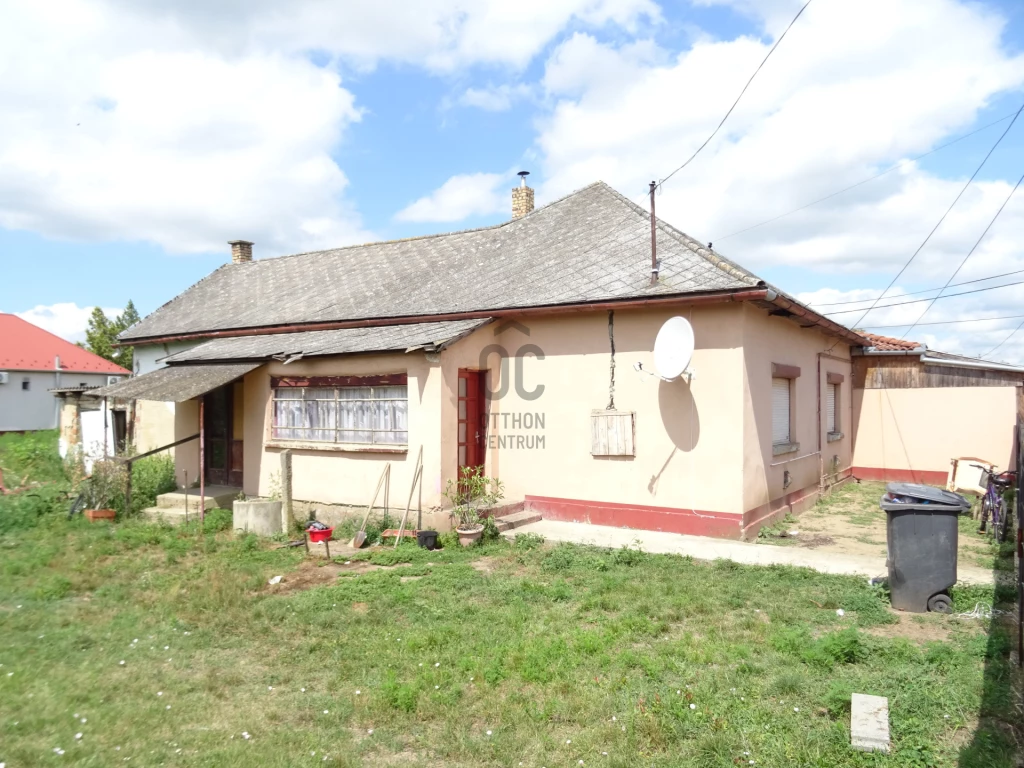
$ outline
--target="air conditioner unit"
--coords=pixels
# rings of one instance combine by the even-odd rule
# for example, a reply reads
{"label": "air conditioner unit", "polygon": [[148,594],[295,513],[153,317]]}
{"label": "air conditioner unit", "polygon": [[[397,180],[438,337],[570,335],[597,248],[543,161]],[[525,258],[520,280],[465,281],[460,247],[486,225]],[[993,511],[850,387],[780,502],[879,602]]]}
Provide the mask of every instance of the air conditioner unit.
{"label": "air conditioner unit", "polygon": [[9,373],[0,371],[0,385],[9,383]]}
{"label": "air conditioner unit", "polygon": [[108,376],[106,382],[107,386],[115,384],[121,381],[123,377],[117,376]]}

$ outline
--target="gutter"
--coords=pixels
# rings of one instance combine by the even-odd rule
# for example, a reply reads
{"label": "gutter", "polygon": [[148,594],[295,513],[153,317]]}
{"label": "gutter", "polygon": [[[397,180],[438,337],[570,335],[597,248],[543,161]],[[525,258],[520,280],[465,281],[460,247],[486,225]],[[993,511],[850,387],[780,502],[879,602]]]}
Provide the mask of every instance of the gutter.
{"label": "gutter", "polygon": [[928,350],[926,346],[920,346],[913,349],[907,350],[877,350],[872,347],[868,347],[861,351],[851,353],[859,356],[913,356],[926,354]]}
{"label": "gutter", "polygon": [[781,296],[774,290],[768,290],[765,300],[777,307],[786,311],[793,315],[810,320],[815,324],[828,330],[833,334],[838,336],[857,346],[863,346],[867,340],[855,332],[817,313]]}
{"label": "gutter", "polygon": [[[768,289],[753,289],[740,291],[611,301],[463,312],[445,314],[405,316],[313,323],[305,323],[255,327],[214,331],[203,331],[181,334],[128,339],[117,342],[116,347],[138,346],[148,344],[221,338],[267,335],[301,332],[387,326],[476,319],[531,316],[658,306],[692,306],[730,302],[771,300],[768,296],[776,296],[775,292]],[[830,325],[855,334],[827,320]],[[857,343],[863,343],[859,336]]]}
{"label": "gutter", "polygon": [[931,358],[922,356],[921,361],[923,364],[982,369],[1009,371],[1024,374],[1024,367],[1011,366],[1006,364],[992,363],[981,361],[964,361],[936,358]]}

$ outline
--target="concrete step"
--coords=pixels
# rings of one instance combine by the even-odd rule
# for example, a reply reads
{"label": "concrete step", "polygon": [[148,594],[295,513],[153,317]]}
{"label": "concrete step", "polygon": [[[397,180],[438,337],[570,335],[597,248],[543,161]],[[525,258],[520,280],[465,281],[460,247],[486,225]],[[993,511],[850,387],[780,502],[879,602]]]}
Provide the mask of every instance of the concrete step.
{"label": "concrete step", "polygon": [[542,517],[540,513],[529,511],[519,511],[501,517],[495,518],[495,523],[499,532],[503,532],[541,521]]}
{"label": "concrete step", "polygon": [[[185,510],[184,507],[179,508],[151,507],[142,510],[142,517],[147,520],[154,522],[165,522],[172,525],[183,524],[186,520]],[[198,504],[193,504],[190,499],[188,518],[190,521],[198,518],[199,514]]]}
{"label": "concrete step", "polygon": [[[238,496],[240,489],[221,486],[213,486],[205,489],[205,509],[231,508],[232,503]],[[158,496],[156,506],[160,508],[179,508],[183,510],[187,499],[190,510],[199,508],[199,490],[190,490],[187,495],[182,491],[168,493]]]}

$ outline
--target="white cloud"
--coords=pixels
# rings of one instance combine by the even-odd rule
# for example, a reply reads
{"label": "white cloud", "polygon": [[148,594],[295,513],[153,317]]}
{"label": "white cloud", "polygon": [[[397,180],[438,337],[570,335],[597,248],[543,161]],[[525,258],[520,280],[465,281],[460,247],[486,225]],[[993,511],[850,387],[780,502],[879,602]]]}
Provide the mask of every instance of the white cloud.
{"label": "white cloud", "polygon": [[[339,73],[342,64],[369,68],[381,61],[406,62],[433,72],[450,72],[481,63],[521,69],[567,25],[636,27],[643,19],[658,20],[658,10],[651,0],[443,0],[377,0],[371,3],[300,0],[283,5],[269,0],[179,0],[54,0],[36,3],[7,1],[0,31],[0,226],[63,239],[149,241],[175,253],[225,249],[224,240],[242,238],[256,241],[258,256],[375,239],[349,200],[348,178],[331,156],[363,113]],[[509,101],[522,95],[511,86],[504,95]],[[488,106],[500,107],[501,85]],[[467,97],[484,103],[483,92]]]}
{"label": "white cloud", "polygon": [[[39,305],[29,310],[15,314],[20,318],[47,331],[72,342],[85,341],[85,333],[90,315],[94,312],[94,307],[80,307],[73,303],[57,303],[52,305]],[[108,318],[113,319],[120,315],[123,309],[115,308],[103,308],[103,312]]]}
{"label": "white cloud", "polygon": [[440,187],[427,196],[420,198],[396,214],[396,220],[410,222],[456,222],[471,216],[492,215],[506,210],[511,215],[511,180],[513,176],[509,173],[475,173],[452,176]]}
{"label": "white cloud", "polygon": [[518,101],[529,98],[531,94],[531,88],[524,84],[513,85],[504,84],[497,86],[489,85],[482,88],[471,87],[466,90],[459,99],[459,103],[465,106],[477,107],[486,111],[498,112],[507,111]]}
{"label": "white cloud", "polygon": [[[979,112],[1000,95],[1024,86],[1024,55],[1011,51],[1002,40],[1004,20],[981,5],[947,0],[865,0],[859,3],[820,3],[810,6],[766,65],[722,131],[690,166],[665,184],[657,205],[661,216],[755,271],[770,265],[790,264],[830,273],[873,270],[889,274],[910,255],[963,184],[963,179],[944,179],[911,164],[861,188],[747,234],[724,240],[724,236],[792,209],[858,181],[903,158],[924,152],[952,135],[969,130]],[[713,130],[772,42],[749,37],[726,40],[700,38],[678,56],[637,44],[618,48],[581,33],[562,43],[551,55],[543,82],[556,104],[539,125],[538,143],[545,181],[537,197],[546,201],[601,178],[641,201],[649,180],[664,177],[687,158]],[[1010,189],[1003,180],[973,186],[907,276],[946,274],[968,249]],[[1016,246],[1024,235],[1024,206],[1010,206],[972,261],[993,271],[1023,261]],[[757,7],[790,16],[799,4],[776,3]],[[1005,123],[985,134],[993,141]],[[988,172],[999,168],[996,155]]]}

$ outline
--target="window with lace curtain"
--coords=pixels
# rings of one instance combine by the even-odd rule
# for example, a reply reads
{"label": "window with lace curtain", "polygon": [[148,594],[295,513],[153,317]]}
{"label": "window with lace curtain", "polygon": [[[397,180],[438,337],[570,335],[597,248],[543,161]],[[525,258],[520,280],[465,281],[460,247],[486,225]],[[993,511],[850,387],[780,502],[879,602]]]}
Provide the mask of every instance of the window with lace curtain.
{"label": "window with lace curtain", "polygon": [[406,381],[403,375],[400,383],[394,380],[399,377],[344,377],[337,379],[277,380],[273,388],[273,404],[272,439],[332,444],[352,444],[402,446],[408,445],[408,394]]}

